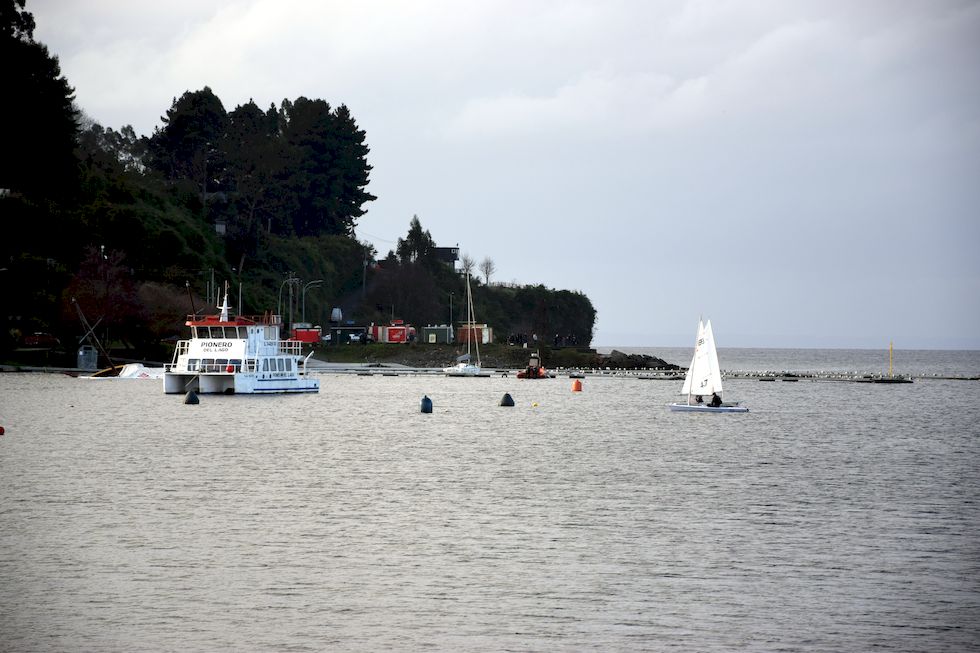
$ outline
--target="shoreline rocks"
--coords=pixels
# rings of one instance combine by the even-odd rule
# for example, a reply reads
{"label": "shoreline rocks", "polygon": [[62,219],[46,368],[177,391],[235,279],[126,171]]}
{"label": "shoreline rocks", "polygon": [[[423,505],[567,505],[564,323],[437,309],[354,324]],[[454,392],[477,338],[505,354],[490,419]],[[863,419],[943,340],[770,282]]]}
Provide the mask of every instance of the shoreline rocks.
{"label": "shoreline rocks", "polygon": [[607,367],[617,369],[645,369],[678,370],[683,369],[679,366],[665,361],[657,357],[645,354],[628,354],[614,349],[610,354],[597,356],[600,361],[599,367]]}

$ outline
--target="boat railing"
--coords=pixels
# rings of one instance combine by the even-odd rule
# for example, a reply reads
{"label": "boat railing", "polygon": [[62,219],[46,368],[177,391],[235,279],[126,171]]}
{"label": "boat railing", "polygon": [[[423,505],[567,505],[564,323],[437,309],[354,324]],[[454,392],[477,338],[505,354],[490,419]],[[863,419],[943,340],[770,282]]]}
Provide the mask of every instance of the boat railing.
{"label": "boat railing", "polygon": [[188,353],[189,349],[189,340],[181,340],[177,342],[171,364],[164,367],[171,368],[175,366],[180,356]]}
{"label": "boat railing", "polygon": [[278,350],[281,354],[303,356],[303,342],[296,340],[291,340],[287,339],[278,341]]}
{"label": "boat railing", "polygon": [[[193,366],[185,370],[179,370],[180,373],[201,374],[224,374],[233,372],[238,373],[242,372],[249,373],[256,373],[259,369],[258,359],[254,358],[247,358],[240,361],[237,359],[220,363],[207,363],[195,361]],[[177,369],[176,358],[175,356],[175,362],[164,366],[166,372],[171,372]]]}
{"label": "boat railing", "polygon": [[[277,314],[268,313],[260,315],[237,315],[229,321],[244,325],[252,324],[257,325],[282,326],[282,316]],[[188,324],[193,323],[199,325],[203,325],[212,323],[217,324],[225,324],[225,322],[221,322],[219,315],[207,315],[205,316],[190,314],[185,318]]]}

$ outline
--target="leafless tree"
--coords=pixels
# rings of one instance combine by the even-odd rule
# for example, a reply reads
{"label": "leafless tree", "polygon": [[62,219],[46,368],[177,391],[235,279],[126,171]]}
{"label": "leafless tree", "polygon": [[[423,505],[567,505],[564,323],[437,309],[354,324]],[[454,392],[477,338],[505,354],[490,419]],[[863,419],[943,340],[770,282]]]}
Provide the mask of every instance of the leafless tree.
{"label": "leafless tree", "polygon": [[460,262],[461,266],[461,270],[464,274],[471,275],[475,267],[475,261],[467,254],[463,254]]}
{"label": "leafless tree", "polygon": [[479,268],[485,278],[485,282],[489,287],[491,276],[496,270],[493,260],[487,255],[480,264]]}

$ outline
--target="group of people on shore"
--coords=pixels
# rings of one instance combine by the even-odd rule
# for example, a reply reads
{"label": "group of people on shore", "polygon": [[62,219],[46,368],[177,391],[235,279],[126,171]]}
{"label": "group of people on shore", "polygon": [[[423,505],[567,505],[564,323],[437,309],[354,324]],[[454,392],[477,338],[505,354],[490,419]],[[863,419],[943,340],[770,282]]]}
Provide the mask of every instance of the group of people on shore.
{"label": "group of people on shore", "polygon": [[[508,337],[507,341],[509,345],[524,346],[522,345],[538,346],[539,338],[537,334],[533,334],[529,337],[527,334],[521,333],[512,334]],[[578,339],[576,335],[572,334],[563,335],[559,334],[555,334],[552,341],[553,347],[578,346]]]}

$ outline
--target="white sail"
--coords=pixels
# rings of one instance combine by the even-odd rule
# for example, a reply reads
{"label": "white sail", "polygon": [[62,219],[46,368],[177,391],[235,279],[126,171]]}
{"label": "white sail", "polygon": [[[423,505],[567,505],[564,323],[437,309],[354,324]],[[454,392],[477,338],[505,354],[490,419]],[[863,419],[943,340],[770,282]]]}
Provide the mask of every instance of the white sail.
{"label": "white sail", "polygon": [[692,379],[695,372],[695,364],[698,359],[699,354],[699,350],[702,346],[704,334],[704,323],[700,318],[696,336],[696,342],[691,362],[687,371],[682,389],[681,394],[687,395],[691,394]]}
{"label": "white sail", "polygon": [[710,322],[710,320],[705,324],[699,320],[698,333],[693,357],[682,388],[682,394],[707,396],[713,393],[722,396],[722,385],[720,367]]}

